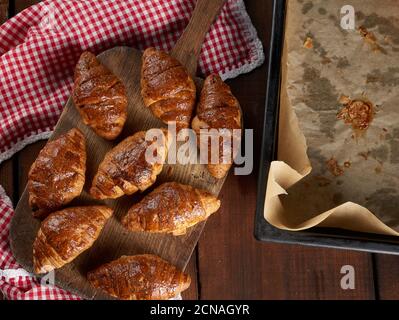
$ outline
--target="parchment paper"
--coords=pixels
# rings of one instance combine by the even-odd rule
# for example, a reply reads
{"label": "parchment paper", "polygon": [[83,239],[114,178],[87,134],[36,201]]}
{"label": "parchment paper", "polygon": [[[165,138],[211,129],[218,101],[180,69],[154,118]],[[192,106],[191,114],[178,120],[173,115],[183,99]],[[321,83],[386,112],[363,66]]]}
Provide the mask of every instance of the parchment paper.
{"label": "parchment paper", "polygon": [[[356,9],[356,30],[345,30],[340,27],[341,16],[340,11],[343,6],[349,4],[347,0],[312,0],[289,0],[287,12],[279,129],[278,161],[272,163],[268,180],[264,214],[267,221],[278,228],[296,231],[316,226],[341,228],[357,231],[399,236],[399,19],[399,0],[351,0],[350,4]],[[345,107],[340,102],[341,95],[350,99],[367,101],[373,105],[374,117],[367,130],[355,130],[352,126],[337,118],[337,114]],[[335,161],[339,170],[334,172],[327,164]],[[359,31],[359,27],[368,32],[367,36]]]}

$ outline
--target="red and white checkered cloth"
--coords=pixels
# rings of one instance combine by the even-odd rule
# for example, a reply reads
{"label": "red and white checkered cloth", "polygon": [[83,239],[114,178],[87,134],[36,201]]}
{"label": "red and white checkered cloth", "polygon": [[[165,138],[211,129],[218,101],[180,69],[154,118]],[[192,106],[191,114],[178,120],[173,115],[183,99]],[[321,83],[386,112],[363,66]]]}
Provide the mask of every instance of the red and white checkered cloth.
{"label": "red and white checkered cloth", "polygon": [[[49,137],[56,123],[71,90],[74,67],[81,53],[86,50],[98,53],[118,45],[128,45],[142,50],[151,45],[166,50],[170,50],[184,29],[195,6],[195,0],[47,0],[27,9],[8,21],[0,27],[0,163],[11,156],[29,143]],[[229,0],[223,8],[218,18],[207,35],[201,53],[199,65],[201,73],[205,75],[214,72],[219,73],[225,79],[250,71],[263,63],[264,59],[262,45],[246,12],[243,0]],[[0,289],[8,299],[79,299],[75,296],[58,288],[41,285],[39,281],[20,267],[13,257],[9,247],[9,225],[14,210],[4,192],[0,191]]]}

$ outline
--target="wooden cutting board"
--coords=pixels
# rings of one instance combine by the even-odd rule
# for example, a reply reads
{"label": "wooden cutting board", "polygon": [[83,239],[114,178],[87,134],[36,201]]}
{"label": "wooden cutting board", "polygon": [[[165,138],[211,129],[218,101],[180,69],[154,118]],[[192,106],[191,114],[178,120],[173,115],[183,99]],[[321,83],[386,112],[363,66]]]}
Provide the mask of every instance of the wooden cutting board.
{"label": "wooden cutting board", "polygon": [[[87,272],[106,262],[116,259],[123,255],[150,253],[158,255],[180,268],[185,269],[205,224],[201,223],[187,231],[186,235],[177,237],[169,235],[127,232],[120,224],[120,220],[131,206],[142,198],[144,194],[136,194],[132,196],[125,196],[117,200],[107,200],[103,202],[113,208],[115,212],[98,239],[90,249],[86,251],[71,263],[56,271],[55,276],[56,285],[77,294],[86,299],[111,299],[107,295],[91,287],[86,279]],[[87,160],[86,183],[82,195],[73,201],[69,206],[103,203],[89,198],[88,191],[95,173],[106,152],[122,140],[138,131],[166,126],[155,118],[142,102],[140,91],[141,52],[127,47],[117,47],[98,55],[100,60],[123,81],[127,89],[129,103],[128,108],[128,118],[121,136],[116,141],[110,142],[99,137],[88,127],[84,125],[71,99],[67,103],[56,127],[51,140],[75,127],[79,128],[85,135],[87,148]],[[200,50],[206,34],[223,4],[224,0],[198,0],[190,22],[171,53],[185,65],[191,75],[195,76]],[[10,237],[12,250],[17,260],[25,268],[32,273],[32,245],[41,222],[33,217],[28,202],[28,193],[26,188],[16,208],[11,225]],[[217,180],[210,175],[204,165],[175,165],[165,165],[163,171],[158,177],[155,187],[166,181],[176,181],[205,189],[217,195],[221,189],[225,179]],[[196,82],[199,92],[202,81],[198,78]]]}

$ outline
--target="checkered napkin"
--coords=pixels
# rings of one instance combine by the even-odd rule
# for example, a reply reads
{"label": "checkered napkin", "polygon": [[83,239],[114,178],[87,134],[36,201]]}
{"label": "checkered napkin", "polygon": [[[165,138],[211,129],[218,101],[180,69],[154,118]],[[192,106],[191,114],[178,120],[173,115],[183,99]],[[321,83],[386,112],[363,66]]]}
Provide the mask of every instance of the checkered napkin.
{"label": "checkered napkin", "polygon": [[[30,143],[49,137],[56,123],[71,90],[74,67],[82,51],[87,50],[98,53],[118,45],[127,45],[142,50],[151,45],[169,51],[181,34],[188,22],[197,0],[51,0],[42,2],[23,11],[0,27],[0,163]],[[252,70],[263,63],[264,58],[262,46],[246,12],[243,0],[229,0],[224,6],[217,20],[208,33],[202,49],[199,64],[200,72],[204,75],[214,72],[219,73],[224,79],[233,77]],[[0,289],[8,299],[79,299],[78,297],[58,288],[42,285],[39,280],[21,268],[15,260],[10,250],[8,237],[10,221],[13,213],[12,205],[2,189],[0,193]]]}

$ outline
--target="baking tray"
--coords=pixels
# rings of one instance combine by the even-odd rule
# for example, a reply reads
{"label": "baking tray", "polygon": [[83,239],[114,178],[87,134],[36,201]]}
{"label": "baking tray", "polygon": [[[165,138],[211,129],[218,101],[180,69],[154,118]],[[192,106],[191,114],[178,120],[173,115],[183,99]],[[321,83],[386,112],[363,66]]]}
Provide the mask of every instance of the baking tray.
{"label": "baking tray", "polygon": [[257,204],[256,209],[254,235],[259,241],[323,247],[399,255],[399,238],[391,236],[385,236],[373,234],[348,231],[340,229],[326,228],[313,228],[305,231],[295,232],[286,231],[275,228],[264,219],[264,203],[268,176],[271,162],[277,159],[277,148],[280,96],[281,70],[281,61],[284,39],[285,18],[286,0],[273,0],[273,7],[272,31],[271,35],[266,96],[266,106],[264,118],[260,164],[257,193]]}

